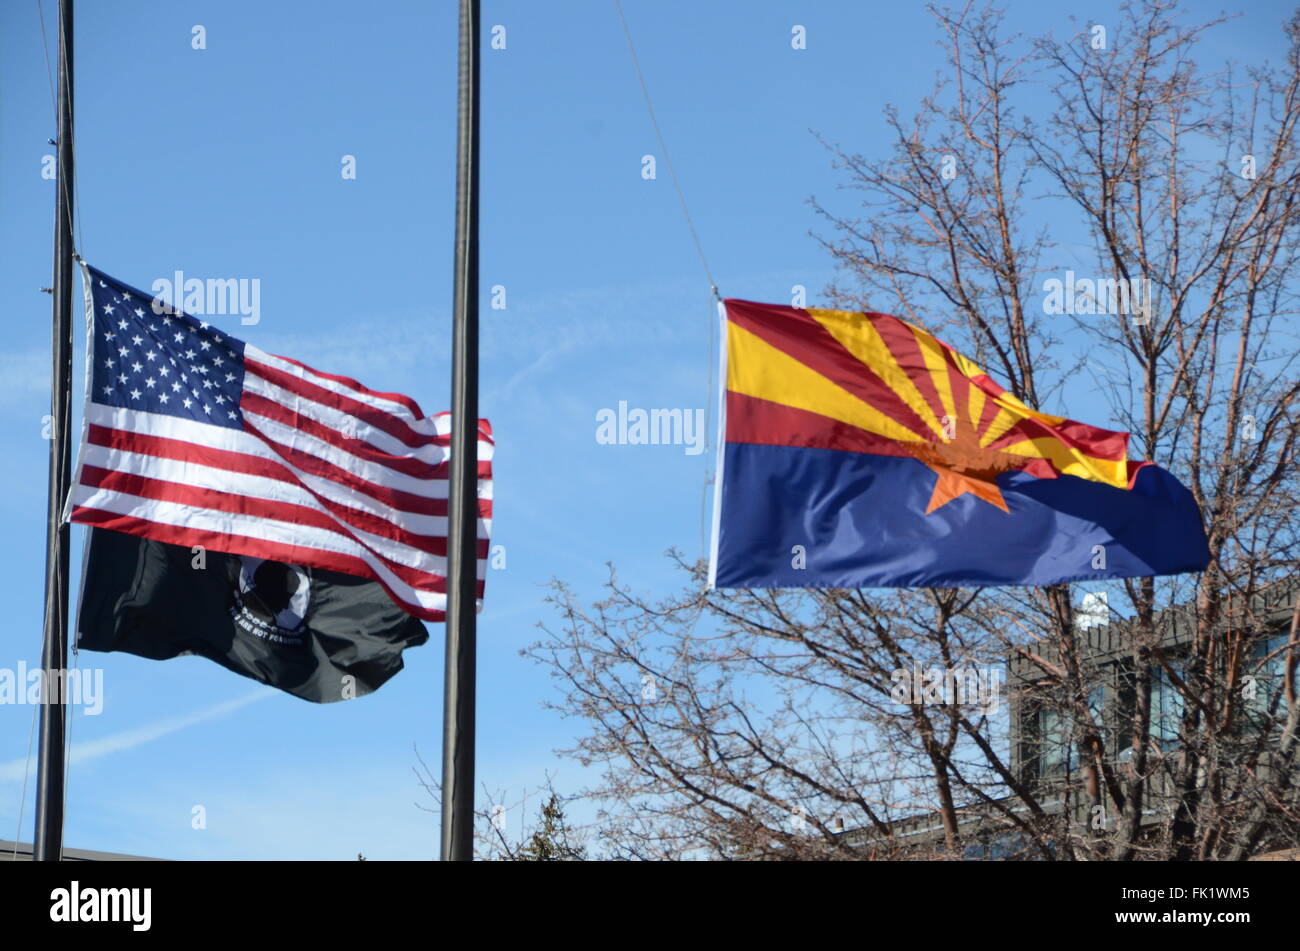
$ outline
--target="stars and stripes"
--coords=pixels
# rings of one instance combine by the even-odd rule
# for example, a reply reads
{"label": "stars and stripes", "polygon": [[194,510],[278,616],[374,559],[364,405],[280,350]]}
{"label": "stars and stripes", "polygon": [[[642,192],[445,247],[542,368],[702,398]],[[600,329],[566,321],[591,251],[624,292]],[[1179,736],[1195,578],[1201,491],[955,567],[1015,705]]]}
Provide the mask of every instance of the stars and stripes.
{"label": "stars and stripes", "polygon": [[[72,489],[70,520],[166,542],[338,571],[376,580],[407,612],[428,620],[443,620],[446,602],[447,501],[451,418],[447,412],[427,417],[413,400],[397,394],[375,392],[350,379],[319,372],[287,358],[270,355],[180,311],[156,305],[152,297],[86,267],[90,360],[86,414],[78,474]],[[478,595],[482,598],[491,517],[493,440],[488,422],[478,421]]]}

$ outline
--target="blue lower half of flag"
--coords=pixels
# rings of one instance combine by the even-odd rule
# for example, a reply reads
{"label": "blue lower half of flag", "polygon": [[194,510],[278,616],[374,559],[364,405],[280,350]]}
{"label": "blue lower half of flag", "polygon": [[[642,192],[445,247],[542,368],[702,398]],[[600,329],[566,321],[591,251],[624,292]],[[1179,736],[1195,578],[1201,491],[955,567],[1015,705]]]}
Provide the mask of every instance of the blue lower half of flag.
{"label": "blue lower half of flag", "polygon": [[726,444],[714,583],[721,588],[970,586],[1033,585],[1202,571],[1210,560],[1199,512],[1191,493],[1168,472],[1151,464],[1140,469],[1132,489],[1124,489],[1067,475],[1047,480],[1016,471],[996,477],[1009,513],[972,494],[964,494],[925,514],[938,475],[916,459],[832,450],[730,443]]}

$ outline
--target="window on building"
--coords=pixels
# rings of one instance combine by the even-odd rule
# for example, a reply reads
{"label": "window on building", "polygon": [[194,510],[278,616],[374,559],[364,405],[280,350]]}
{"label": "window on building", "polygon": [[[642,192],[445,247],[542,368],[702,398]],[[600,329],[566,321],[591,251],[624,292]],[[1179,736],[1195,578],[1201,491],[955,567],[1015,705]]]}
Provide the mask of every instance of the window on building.
{"label": "window on building", "polygon": [[1258,639],[1253,645],[1243,673],[1245,678],[1254,678],[1243,682],[1242,693],[1246,715],[1256,728],[1263,728],[1285,711],[1285,698],[1281,696],[1285,688],[1285,671],[1287,659],[1286,647],[1289,637],[1286,633],[1271,637]]}
{"label": "window on building", "polygon": [[1061,710],[1049,708],[1044,708],[1039,711],[1038,733],[1040,748],[1040,776],[1053,776],[1063,774],[1069,760],[1070,736],[1071,731],[1069,720]]}
{"label": "window on building", "polygon": [[[1151,686],[1151,707],[1149,735],[1164,751],[1177,746],[1185,704],[1185,699],[1162,666],[1153,668]],[[1184,670],[1182,662],[1172,662],[1172,666],[1181,680]]]}
{"label": "window on building", "polygon": [[[1079,745],[1073,718],[1068,712],[1053,708],[1041,708],[1038,714],[1038,734],[1040,746],[1040,776],[1057,776],[1078,770],[1081,762]],[[1087,701],[1093,722],[1104,733],[1103,707],[1105,695],[1104,686],[1098,683],[1089,690]]]}

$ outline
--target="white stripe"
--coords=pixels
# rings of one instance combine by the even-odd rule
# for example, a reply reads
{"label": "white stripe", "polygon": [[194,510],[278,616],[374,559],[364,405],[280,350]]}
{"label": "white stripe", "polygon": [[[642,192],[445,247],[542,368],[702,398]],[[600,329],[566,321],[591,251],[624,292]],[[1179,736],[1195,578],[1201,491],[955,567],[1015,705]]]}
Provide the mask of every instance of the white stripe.
{"label": "white stripe", "polygon": [[[301,484],[204,465],[193,461],[181,461],[89,444],[82,456],[83,463],[114,472],[133,474],[176,484],[230,493],[261,500],[307,507],[320,512],[331,519],[350,526],[350,522],[323,507],[316,497]],[[382,520],[412,533],[445,540],[448,529],[446,517],[405,513],[398,519],[387,518],[382,512],[376,511],[381,506],[352,504],[355,497],[347,498],[345,493],[337,492],[326,497],[352,508],[362,509]],[[368,499],[356,499],[357,503],[368,503]],[[334,498],[334,494],[345,496],[342,500]]]}
{"label": "white stripe", "polygon": [[[365,404],[396,417],[416,431],[424,435],[446,435],[450,430],[450,418],[445,414],[429,417],[416,417],[412,411],[401,403],[370,393],[363,393],[311,370],[265,352],[250,344],[245,344],[245,358],[261,363],[310,383]],[[246,370],[246,375],[256,371]]]}
{"label": "white stripe", "polygon": [[[319,528],[186,505],[180,503],[141,498],[124,493],[108,492],[77,485],[72,492],[75,505],[180,528],[209,531],[219,535],[235,536],[313,549],[326,553],[350,556],[360,559],[407,602],[439,610],[446,601],[443,594],[418,590],[393,573],[383,559],[361,545],[339,534]],[[476,561],[476,578],[484,581],[487,560],[479,557]],[[445,581],[445,571],[425,572]],[[431,561],[445,561],[425,555]]]}
{"label": "white stripe", "polygon": [[[341,434],[360,439],[378,451],[401,458],[415,458],[432,466],[449,461],[451,447],[434,444],[413,447],[361,418],[345,411],[311,400],[259,377],[249,375],[245,381],[245,391],[265,398]],[[479,461],[491,461],[494,447],[491,442],[480,439]],[[249,415],[251,411],[244,407],[244,415]]]}
{"label": "white stripe", "polygon": [[[263,538],[362,558],[364,552],[374,559],[445,578],[446,561],[443,557],[421,552],[355,529],[348,534],[341,530],[327,529],[284,520],[227,511],[223,509],[197,507],[184,503],[143,498],[124,492],[78,485],[74,493],[77,505],[166,522],[136,511],[125,513],[114,507],[114,500],[128,500],[134,505],[169,507],[184,511],[209,513],[214,517],[265,527],[256,531],[237,531],[227,528],[212,528],[221,533]],[[193,527],[184,521],[177,523],[185,527]],[[395,556],[399,550],[404,552],[403,557]]]}
{"label": "white stripe", "polygon": [[[245,359],[264,364],[335,393],[363,403],[397,418],[421,435],[448,435],[451,431],[451,413],[443,412],[430,416],[418,417],[403,404],[374,393],[363,393],[329,378],[310,368],[300,366],[280,357],[269,354],[250,344],[245,344]],[[491,445],[495,442],[479,428],[479,443]],[[256,375],[255,370],[246,370],[245,387],[251,389],[247,377]],[[490,458],[490,454],[485,456],[480,450],[480,459]],[[273,385],[259,377],[256,378],[264,384]]]}
{"label": "white stripe", "polygon": [[[114,493],[100,493],[100,497],[92,499],[87,488],[78,486],[74,490],[74,500],[76,505],[186,529],[211,531],[218,534],[240,536],[256,541],[269,541],[340,554],[337,546],[318,546],[307,541],[302,534],[281,529],[279,524],[260,519],[246,519],[224,513],[214,513],[172,503],[157,502]],[[365,553],[358,555],[390,588],[401,601],[432,610],[445,610],[445,595],[418,591],[396,576],[375,556]]]}
{"label": "white stripe", "polygon": [[[244,411],[245,422],[248,427],[260,433],[276,445],[305,453],[342,469],[370,483],[415,494],[441,498],[446,498],[447,478],[434,476],[420,477],[407,474],[378,463],[360,458],[319,438],[288,425],[252,412]],[[430,486],[438,486],[437,495],[432,495],[428,490]],[[355,491],[365,492],[364,487]]]}
{"label": "white stripe", "polygon": [[[291,475],[298,477],[295,482],[285,482],[267,477],[237,472],[220,467],[207,466],[192,460],[178,461],[116,448],[88,445],[83,450],[83,460],[106,469],[129,472],[221,491],[235,491],[255,497],[306,505],[326,512],[311,492],[330,501],[368,513],[414,533],[439,535],[445,533],[446,517],[410,512],[393,508],[366,496],[351,492],[335,483],[296,471],[286,464],[279,466]],[[440,524],[443,532],[428,530]]]}
{"label": "white stripe", "polygon": [[[421,495],[429,495],[428,488],[435,480],[441,488],[438,498],[445,497],[447,480],[442,477],[420,477],[401,472],[371,460],[365,460],[324,440],[288,425],[244,409],[243,414],[246,425],[275,444],[286,449],[304,453],[342,469],[363,480],[377,485]],[[362,487],[356,491],[366,491]]]}
{"label": "white stripe", "polygon": [[[82,461],[108,470],[129,472],[183,485],[190,485],[270,500],[306,505],[339,525],[339,530],[328,532],[347,547],[339,548],[323,544],[310,546],[345,554],[357,554],[362,547],[396,564],[439,575],[445,575],[447,561],[443,558],[344,523],[302,489],[273,479],[206,466],[190,461],[178,461],[86,444],[82,450]],[[392,510],[378,504],[368,505],[371,500],[328,481],[300,473],[303,482],[325,490],[320,493],[340,503],[364,508],[382,519],[382,509]],[[116,511],[100,499],[126,494],[78,485],[79,492],[89,492],[90,496],[78,495],[76,504]],[[422,526],[441,523],[444,532],[419,532],[445,538],[446,517],[401,513],[404,519],[416,520]],[[476,537],[486,540],[490,537],[491,519],[479,518]],[[327,530],[264,518],[303,532],[323,532]],[[224,428],[160,417],[210,431]],[[233,430],[223,430],[257,442],[255,438]],[[281,467],[292,470],[293,466],[280,462]],[[181,504],[157,502],[161,505]]]}
{"label": "white stripe", "polygon": [[[255,457],[279,469],[304,486],[329,500],[368,512],[396,524],[402,524],[405,518],[426,518],[433,517],[395,508],[370,496],[352,490],[333,481],[304,472],[276,454],[259,439],[241,430],[231,430],[161,415],[114,409],[111,414],[98,412],[96,422],[132,433],[164,435],[178,440]],[[429,480],[429,490],[419,494],[433,498],[446,498],[445,480]],[[82,449],[83,456],[93,448],[88,445]],[[171,479],[180,483],[184,479]],[[197,467],[199,463],[187,463]],[[311,503],[316,509],[321,506]]]}
{"label": "white stripe", "polygon": [[[208,512],[212,517],[254,525],[263,525],[266,529],[254,531],[236,531],[227,527],[212,527],[212,531],[227,535],[246,535],[286,544],[301,544],[305,547],[358,557],[368,555],[374,559],[446,578],[447,560],[440,556],[405,548],[411,555],[404,557],[390,556],[398,547],[395,543],[355,529],[348,535],[342,531],[237,512],[229,512],[219,508],[201,508],[178,501],[165,501],[141,498],[137,495],[89,486],[76,486],[74,493],[77,504],[161,522],[195,528],[189,521],[170,522],[164,518],[154,518],[145,512],[151,506],[183,512]],[[122,504],[122,500],[129,500],[129,504],[142,507],[126,513],[113,506]]]}
{"label": "white stripe", "polygon": [[[85,260],[79,260],[85,310],[85,353],[92,356],[94,352],[94,334],[95,326],[92,290],[92,278]],[[93,358],[87,357],[84,369],[83,407],[90,407],[92,399]],[[72,503],[71,487],[79,480],[80,466],[80,453],[77,464],[77,476],[69,486],[69,491],[63,502],[60,519],[62,523],[68,523],[71,515]],[[87,442],[87,435],[90,422],[83,412],[80,446],[83,452]],[[85,559],[83,555],[83,570]]]}
{"label": "white stripe", "polygon": [[[360,493],[326,479],[305,473],[276,453],[260,439],[246,431],[159,414],[90,402],[85,416],[88,423],[139,434],[167,438],[251,456],[281,466],[310,488],[334,501],[358,507]],[[446,499],[448,490],[447,480],[441,477],[422,480],[406,477],[417,485],[414,494],[433,499]],[[399,511],[375,499],[376,513],[393,521]],[[492,479],[479,478],[479,498],[492,499]]]}
{"label": "white stripe", "polygon": [[[432,444],[412,448],[390,434],[350,413],[308,399],[257,376],[250,374],[245,377],[245,391],[263,397],[341,434],[348,434],[365,442],[377,450],[401,458],[415,458],[432,466],[448,461],[451,448]],[[244,408],[245,416],[250,415],[250,410]],[[399,421],[399,425],[405,426],[405,422]]]}

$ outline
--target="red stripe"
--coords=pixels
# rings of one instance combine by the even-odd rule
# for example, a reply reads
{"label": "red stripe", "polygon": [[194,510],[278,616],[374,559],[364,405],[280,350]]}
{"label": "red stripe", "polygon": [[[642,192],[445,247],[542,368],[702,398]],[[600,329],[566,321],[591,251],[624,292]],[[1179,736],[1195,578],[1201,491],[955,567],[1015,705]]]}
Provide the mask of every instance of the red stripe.
{"label": "red stripe", "polygon": [[[195,507],[271,519],[294,524],[300,524],[346,534],[359,544],[367,544],[348,532],[349,526],[437,556],[447,557],[447,536],[417,534],[372,514],[355,510],[323,500],[319,500],[338,516],[333,518],[313,507],[294,503],[262,499],[247,495],[191,486],[130,473],[108,470],[101,467],[85,465],[79,480],[79,485]],[[488,557],[488,539],[477,539],[477,557]],[[388,563],[390,559],[377,552],[376,556]]]}
{"label": "red stripe", "polygon": [[246,391],[242,394],[240,406],[241,410],[271,419],[295,430],[300,431],[362,459],[417,478],[429,478],[437,465],[409,456],[400,456],[382,451],[364,440],[350,436],[260,395]]}
{"label": "red stripe", "polygon": [[989,445],[989,449],[998,449],[1026,439],[1047,438],[1055,440],[1070,450],[1079,451],[1097,458],[1115,461],[1126,458],[1129,433],[1108,431],[1070,420],[1051,426],[1031,418],[1024,418],[1017,422]]}
{"label": "red stripe", "polygon": [[[294,359],[280,355],[273,355],[278,359],[299,367],[315,375],[341,384],[357,392],[398,403],[408,409],[416,417],[421,419],[430,418],[435,419],[442,416],[450,416],[448,412],[439,413],[427,418],[416,402],[405,395],[371,390],[352,378],[320,371]],[[479,419],[479,433],[487,442],[493,442],[491,423],[485,419]],[[250,362],[253,358],[246,358],[246,362]],[[259,362],[258,366],[267,366]]]}
{"label": "red stripe", "polygon": [[[160,482],[155,479],[145,479],[153,485],[139,485],[139,498],[167,501],[192,508],[202,508],[217,512],[228,512],[292,523],[298,514],[303,514],[302,507],[249,498],[243,495],[232,496],[202,488],[180,486],[173,482]],[[434,572],[425,572],[407,565],[400,565],[376,552],[371,553],[388,569],[414,589],[446,595],[447,578]],[[304,551],[313,551],[326,556],[352,560],[357,564],[366,564],[361,557],[327,550],[313,546],[291,546]],[[228,499],[242,503],[231,507],[221,504]],[[226,538],[228,533],[208,532],[216,538]],[[218,543],[210,547],[217,551],[228,551]],[[251,535],[229,535],[230,538],[256,538]],[[149,519],[147,524],[156,525],[165,524]],[[273,546],[284,543],[267,540]],[[338,526],[316,525],[331,529]],[[306,560],[294,564],[308,564]],[[241,555],[255,552],[237,552]]]}
{"label": "red stripe", "polygon": [[986,398],[977,427],[978,434],[982,436],[987,433],[1001,408],[994,398],[1000,395],[1006,391],[983,373],[972,378],[975,385],[986,393]]}
{"label": "red stripe", "polygon": [[726,300],[727,312],[732,321],[869,404],[920,437],[933,435],[933,431],[898,394],[874,370],[851,353],[819,322],[805,310],[736,300]]}
{"label": "red stripe", "polygon": [[939,394],[932,375],[922,353],[920,343],[911,327],[899,318],[885,314],[870,312],[864,315],[874,326],[897,363],[906,374],[930,407],[936,418],[941,420],[948,412]]}
{"label": "red stripe", "polygon": [[[947,367],[950,388],[953,395],[954,412],[960,417],[963,424],[969,423],[969,413],[972,384],[970,380],[958,367],[952,349],[944,344],[940,344]],[[958,424],[955,419],[954,425]]]}
{"label": "red stripe", "polygon": [[[397,416],[295,376],[285,371],[263,364],[251,359],[245,359],[245,370],[289,392],[348,414],[364,421],[412,448],[428,445],[446,446],[450,444],[451,435],[422,434],[416,431],[409,423]],[[245,383],[244,400],[250,394]]]}
{"label": "red stripe", "polygon": [[263,477],[295,485],[298,481],[289,470],[280,464],[255,456],[167,437],[147,435],[90,423],[87,430],[86,443],[100,447],[181,461],[187,461],[214,468]]}
{"label": "red stripe", "polygon": [[[274,520],[292,524],[296,522],[336,531],[338,527],[325,520],[321,524],[322,515],[309,508],[283,503],[278,503],[156,480],[127,476],[126,481],[136,483],[132,495],[147,499],[178,504],[190,507]],[[371,551],[390,570],[413,588],[445,594],[445,576],[398,564],[378,553]],[[323,550],[307,546],[307,550]]]}
{"label": "red stripe", "polygon": [[[379,584],[399,606],[411,614],[426,620],[445,621],[445,612],[423,608],[405,601],[388,584],[376,577],[367,564],[359,558],[295,545],[289,545],[243,536],[218,533],[206,530],[174,526],[96,509],[77,506],[73,510],[72,521],[186,547],[200,546],[209,550],[262,558],[286,563],[335,571],[372,580]],[[483,597],[484,581],[477,581],[477,597]]]}
{"label": "red stripe", "polygon": [[[153,436],[91,424],[88,429],[87,442],[102,447],[181,461],[189,461],[219,469],[264,477],[291,484],[302,485],[301,481],[284,465],[261,457],[165,437]],[[355,477],[343,470],[307,454],[300,454],[306,462],[316,461],[311,473],[364,494],[397,510],[418,514],[447,516],[447,500],[423,496],[401,490],[378,486]],[[491,462],[480,462],[479,478],[491,478]],[[343,473],[347,480],[336,478],[334,473]],[[249,433],[255,436],[266,441],[259,433]]]}
{"label": "red stripe", "polygon": [[[368,496],[396,508],[411,511],[421,511],[410,507],[416,500],[429,501],[422,496],[370,482],[345,469],[309,453],[282,444],[255,429],[251,420],[244,418],[245,431],[259,439],[273,451],[299,469],[351,490]],[[431,467],[439,481],[445,481],[449,468],[449,462]],[[491,462],[479,462],[478,469],[478,478],[491,478]],[[445,512],[446,500],[438,500],[443,503]]]}
{"label": "red stripe", "polygon": [[276,358],[299,367],[315,375],[341,384],[355,391],[360,393],[398,403],[406,408],[418,419],[424,419],[425,415],[416,402],[402,394],[380,392],[371,390],[352,378],[322,372],[291,358],[275,354]]}
{"label": "red stripe", "polygon": [[881,455],[912,457],[904,443],[860,429],[852,425],[817,414],[770,401],[728,391],[726,395],[726,442],[825,449]]}

